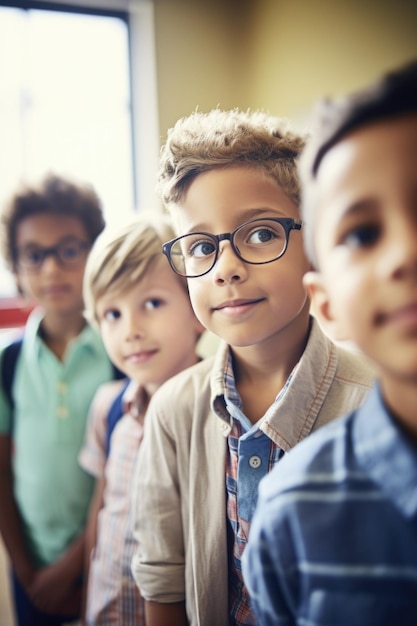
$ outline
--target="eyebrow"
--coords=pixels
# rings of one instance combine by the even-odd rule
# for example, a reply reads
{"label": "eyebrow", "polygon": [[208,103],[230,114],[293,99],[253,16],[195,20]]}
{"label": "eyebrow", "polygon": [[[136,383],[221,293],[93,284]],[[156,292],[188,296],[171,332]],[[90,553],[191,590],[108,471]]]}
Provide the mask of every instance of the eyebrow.
{"label": "eyebrow", "polygon": [[83,239],[76,235],[65,235],[54,243],[52,246],[46,246],[36,241],[28,241],[22,245],[19,249],[25,249],[29,247],[31,248],[33,247],[41,249],[47,249],[54,248],[64,243],[68,242],[72,242],[76,241],[78,243],[89,243],[87,240]]}
{"label": "eyebrow", "polygon": [[373,199],[370,198],[366,199],[362,199],[346,205],[339,213],[339,218],[341,219],[359,216],[364,214],[368,214],[371,212],[375,213],[378,209],[378,202]]}
{"label": "eyebrow", "polygon": [[[242,224],[247,222],[253,219],[265,217],[266,218],[282,217],[286,217],[286,211],[273,216],[269,215],[272,211],[276,212],[276,209],[272,209],[271,207],[260,207],[258,208],[251,208],[243,210],[239,217],[240,217],[239,222],[235,227],[236,228]],[[199,223],[191,228],[187,233],[182,234],[191,234],[194,232],[210,232],[206,223]]]}

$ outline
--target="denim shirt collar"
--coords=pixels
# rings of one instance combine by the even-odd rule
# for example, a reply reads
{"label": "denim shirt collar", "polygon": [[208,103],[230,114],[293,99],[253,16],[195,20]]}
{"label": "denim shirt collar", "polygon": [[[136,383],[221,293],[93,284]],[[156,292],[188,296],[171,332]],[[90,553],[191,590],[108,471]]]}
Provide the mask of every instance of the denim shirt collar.
{"label": "denim shirt collar", "polygon": [[353,427],[353,440],[354,450],[358,463],[363,469],[379,486],[386,495],[405,516],[410,518],[417,515],[417,447],[399,425],[388,410],[383,400],[379,384],[375,384],[362,407],[358,410]]}

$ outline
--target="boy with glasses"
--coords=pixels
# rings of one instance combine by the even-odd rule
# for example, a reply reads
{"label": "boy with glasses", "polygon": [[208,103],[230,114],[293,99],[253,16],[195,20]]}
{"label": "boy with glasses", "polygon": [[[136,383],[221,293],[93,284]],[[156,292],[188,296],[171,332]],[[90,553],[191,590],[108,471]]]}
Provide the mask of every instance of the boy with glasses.
{"label": "boy with glasses", "polygon": [[[0,392],[0,529],[12,568],[12,583],[17,624],[21,626],[57,626],[75,619],[80,615],[84,541],[83,532],[93,488],[93,479],[79,467],[77,457],[83,441],[88,410],[97,387],[113,377],[113,368],[99,336],[84,319],[82,291],[84,269],[90,247],[104,227],[101,204],[94,190],[50,175],[38,186],[23,188],[13,196],[2,214],[4,257],[15,277],[20,292],[37,306],[30,315],[24,331],[9,394],[3,383]],[[2,371],[10,367],[6,357],[8,346],[0,351]]]}
{"label": "boy with glasses", "polygon": [[256,624],[241,571],[241,558],[246,544],[257,497],[258,483],[288,451],[313,430],[344,412],[361,404],[369,391],[372,374],[360,356],[337,348],[322,332],[310,315],[310,304],[301,279],[310,266],[303,250],[298,204],[300,192],[296,164],[305,140],[286,129],[284,122],[257,112],[223,111],[216,109],[207,114],[197,113],[179,121],[170,132],[162,154],[159,182],[162,197],[172,215],[179,237],[165,244],[164,251],[176,273],[187,277],[192,305],[202,325],[223,340],[215,356],[179,375],[160,388],[151,401],[145,426],[144,445],[139,455],[134,488],[136,498],[134,519],[139,548],[131,567],[146,603],[147,626],[184,625],[218,626]]}

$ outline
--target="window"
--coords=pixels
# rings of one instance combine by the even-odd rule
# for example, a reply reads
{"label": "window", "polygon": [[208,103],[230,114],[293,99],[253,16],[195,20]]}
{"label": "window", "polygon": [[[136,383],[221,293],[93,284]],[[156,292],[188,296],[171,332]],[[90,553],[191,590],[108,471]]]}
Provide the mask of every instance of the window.
{"label": "window", "polygon": [[[135,192],[129,48],[129,32],[127,14],[105,11],[89,11],[85,9],[45,4],[48,9],[40,7],[40,2],[24,2],[25,9],[14,6],[0,7],[0,146],[0,201],[1,205],[22,181],[36,181],[49,171],[92,183],[103,202],[107,223],[111,224],[129,216],[135,205]],[[0,297],[14,293],[14,283],[3,265],[0,269]]]}

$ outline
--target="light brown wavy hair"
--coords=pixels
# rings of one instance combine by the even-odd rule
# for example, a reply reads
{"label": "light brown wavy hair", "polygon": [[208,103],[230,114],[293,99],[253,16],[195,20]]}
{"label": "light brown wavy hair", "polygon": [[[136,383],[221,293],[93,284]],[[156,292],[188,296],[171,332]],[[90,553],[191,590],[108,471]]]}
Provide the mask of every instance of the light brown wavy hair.
{"label": "light brown wavy hair", "polygon": [[280,186],[293,202],[298,206],[300,202],[300,186],[296,163],[305,143],[305,137],[290,130],[288,120],[271,116],[261,111],[243,111],[236,109],[226,111],[218,109],[214,109],[207,113],[196,111],[189,116],[181,119],[168,131],[167,140],[161,151],[157,190],[165,205],[171,213],[175,213],[175,207],[179,205],[189,185],[201,173],[218,168],[234,166],[244,166],[258,169]]}

